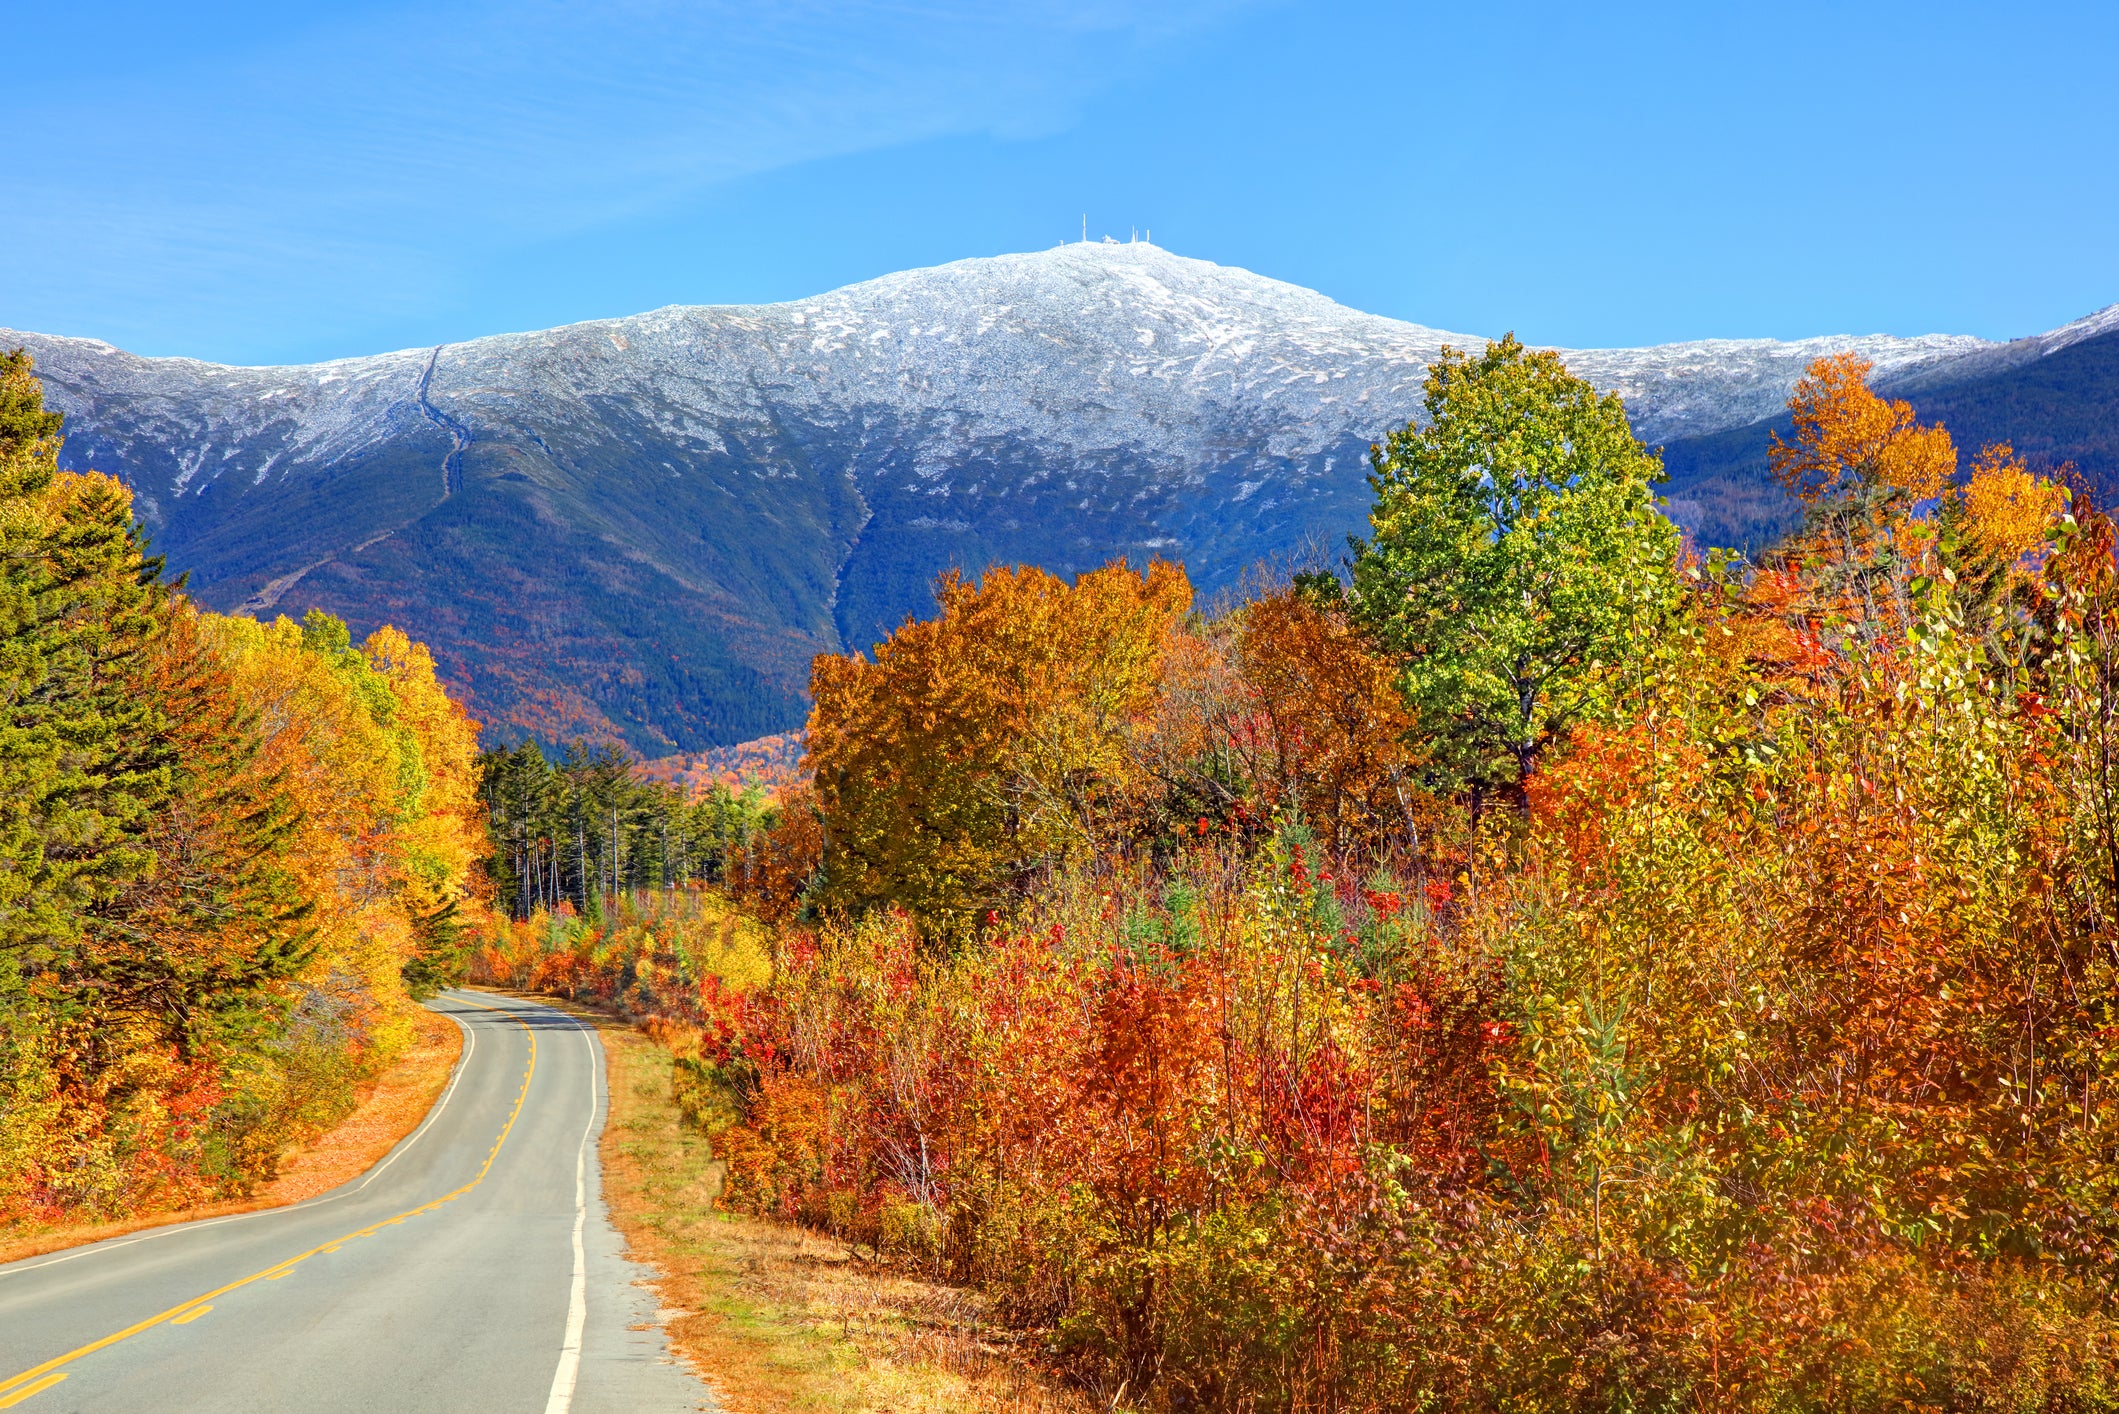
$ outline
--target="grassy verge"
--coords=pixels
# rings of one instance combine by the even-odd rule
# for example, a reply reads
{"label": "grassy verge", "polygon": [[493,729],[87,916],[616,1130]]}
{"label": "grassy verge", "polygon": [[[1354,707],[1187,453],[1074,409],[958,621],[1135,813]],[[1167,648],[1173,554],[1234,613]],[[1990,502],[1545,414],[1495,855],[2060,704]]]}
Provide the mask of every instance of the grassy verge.
{"label": "grassy verge", "polygon": [[0,1232],[0,1264],[164,1225],[289,1205],[326,1192],[371,1167],[422,1121],[441,1092],[461,1052],[462,1031],[446,1017],[421,1009],[414,1016],[416,1038],[412,1048],[361,1089],[356,1109],[344,1121],[283,1161],[277,1177],[248,1198],[102,1223],[69,1225],[15,1233]]}
{"label": "grassy verge", "polygon": [[634,1258],[654,1265],[673,1347],[693,1362],[732,1414],[923,1414],[962,1410],[983,1414],[1069,1414],[1100,1407],[1044,1376],[1016,1339],[986,1324],[978,1295],[862,1261],[844,1245],[805,1231],[716,1212],[722,1174],[706,1137],[682,1119],[670,1097],[670,1055],[627,1023],[547,996],[538,998],[596,1023],[608,1057],[610,1113],[601,1144],[606,1200]]}

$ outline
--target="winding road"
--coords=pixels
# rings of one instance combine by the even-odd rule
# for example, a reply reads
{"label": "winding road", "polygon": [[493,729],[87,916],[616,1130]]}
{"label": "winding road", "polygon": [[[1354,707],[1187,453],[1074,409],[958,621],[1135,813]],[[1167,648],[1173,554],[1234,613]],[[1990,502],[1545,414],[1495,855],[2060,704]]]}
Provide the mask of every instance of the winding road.
{"label": "winding road", "polygon": [[164,1227],[0,1266],[0,1408],[46,1411],[543,1411],[547,1414],[713,1410],[707,1389],[674,1360],[601,1201],[595,1139],[605,1116],[602,1053],[595,1030],[552,1008],[501,996],[451,991],[429,1004],[466,1028],[464,1055],[427,1120],[369,1172],[331,1192],[290,1207]]}

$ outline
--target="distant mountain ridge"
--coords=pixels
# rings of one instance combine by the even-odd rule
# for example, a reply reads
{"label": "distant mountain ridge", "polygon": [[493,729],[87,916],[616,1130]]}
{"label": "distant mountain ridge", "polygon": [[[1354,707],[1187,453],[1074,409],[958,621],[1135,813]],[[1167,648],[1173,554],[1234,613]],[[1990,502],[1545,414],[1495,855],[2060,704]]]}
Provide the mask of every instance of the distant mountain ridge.
{"label": "distant mountain ridge", "polygon": [[[1975,349],[1964,355],[1898,371],[1877,380],[1882,390],[1909,401],[1920,415],[1948,427],[1966,465],[1986,445],[2008,442],[2033,468],[2085,486],[2108,503],[2119,486],[2119,304],[2050,332]],[[1741,426],[1675,440],[1663,449],[1670,481],[1663,487],[1671,514],[1713,542],[1754,549],[1771,542],[1796,523],[1797,511],[1770,479],[1767,451],[1772,433],[1787,433],[1791,424],[1783,411]]]}
{"label": "distant mountain ridge", "polygon": [[[27,345],[69,425],[65,462],[124,475],[159,549],[208,605],[266,613],[321,605],[362,629],[387,619],[424,638],[495,737],[618,736],[651,757],[724,745],[798,725],[811,655],[863,647],[929,604],[935,573],[1019,561],[1071,573],[1117,556],[1179,558],[1210,592],[1262,557],[1339,540],[1364,522],[1366,446],[1415,413],[1426,365],[1445,344],[1477,348],[1484,340],[1349,310],[1312,291],[1139,244],[1104,244],[958,262],[772,306],[690,307],[311,366],[254,369],[134,356],[96,342],[0,330],[0,343]],[[2039,338],[2002,344],[1960,336],[1705,341],[1645,349],[1566,351],[1575,371],[1626,396],[1640,434],[1671,449],[1673,513],[1708,540],[1786,516],[1768,500],[1745,504],[1747,456],[1811,357],[1852,347],[1874,360],[1886,385],[1934,390],[2012,376],[2108,337],[2110,312]]]}

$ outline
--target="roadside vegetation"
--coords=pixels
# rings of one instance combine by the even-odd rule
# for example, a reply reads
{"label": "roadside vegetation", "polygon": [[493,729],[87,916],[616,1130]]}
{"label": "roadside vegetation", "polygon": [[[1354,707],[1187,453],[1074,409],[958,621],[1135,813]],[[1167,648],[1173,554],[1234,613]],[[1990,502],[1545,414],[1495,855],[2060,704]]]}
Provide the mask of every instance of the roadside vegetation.
{"label": "roadside vegetation", "polygon": [[1693,551],[1652,510],[1656,460],[1633,442],[1618,402],[1508,341],[1432,369],[1425,417],[1376,450],[1372,527],[1343,574],[1310,572],[1202,610],[1176,566],[1108,567],[1069,582],[1026,568],[943,582],[938,612],[861,657],[817,661],[805,784],[782,792],[721,889],[664,877],[492,925],[472,960],[481,978],[580,996],[638,1020],[661,1053],[622,1043],[628,1086],[688,1117],[640,1155],[663,1224],[702,1244],[721,1213],[769,1218],[920,1279],[955,1285],[1101,1407],[1246,1410],[1563,1409],[2099,1409],[2119,1404],[2114,1039],[2119,896],[2119,600],[2112,521],[2082,492],[2035,477],[2003,446],[1963,461],[1945,431],[1870,393],[1858,359],[1822,360],[1797,389],[1774,470],[1805,511],[1802,530],[1752,564]]}
{"label": "roadside vegetation", "polygon": [[724,1405],[739,1414],[958,1414],[1087,1414],[1094,1405],[1048,1370],[1033,1342],[994,1321],[984,1298],[803,1227],[753,1218],[716,1205],[726,1172],[707,1137],[677,1105],[672,1080],[676,1057],[650,1033],[602,1008],[571,1005],[573,1012],[597,1023],[608,1060],[610,1111],[601,1142],[604,1196],[633,1258],[648,1263],[672,1345],[710,1384]]}
{"label": "roadside vegetation", "polygon": [[322,613],[266,624],[199,611],[144,550],[126,487],[108,476],[59,472],[60,417],[46,409],[26,355],[0,357],[0,1240],[257,1196],[293,1149],[347,1118],[364,1088],[416,1043],[413,999],[461,972],[485,839],[477,793],[475,727],[439,688],[427,650],[386,626],[355,647],[344,624]]}
{"label": "roadside vegetation", "polygon": [[145,1208],[129,1216],[13,1225],[0,1240],[0,1265],[175,1222],[188,1222],[291,1205],[317,1197],[366,1172],[423,1122],[448,1083],[462,1050],[463,1034],[454,1022],[437,1012],[418,1010],[411,1017],[415,1037],[409,1047],[355,1086],[352,1108],[344,1117],[283,1157],[273,1177],[246,1185],[235,1196],[213,1197],[191,1206],[174,1209]]}

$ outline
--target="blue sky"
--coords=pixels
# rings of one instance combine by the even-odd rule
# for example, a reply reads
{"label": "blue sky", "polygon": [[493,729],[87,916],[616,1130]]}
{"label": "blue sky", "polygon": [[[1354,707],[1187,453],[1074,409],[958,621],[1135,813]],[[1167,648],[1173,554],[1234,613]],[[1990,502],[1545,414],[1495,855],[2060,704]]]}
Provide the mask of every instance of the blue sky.
{"label": "blue sky", "polygon": [[344,356],[686,303],[787,299],[918,264],[1050,245],[1063,238],[1150,229],[1161,246],[1317,288],[1349,305],[1446,328],[1586,347],[1699,337],[1860,332],[2029,334],[2119,299],[2119,5],[1929,4],[1598,5],[908,0],[889,4],[629,1],[169,5],[76,1],[15,8],[6,22],[13,138],[0,183],[12,254],[0,271],[0,325],[104,338],[137,351],[256,363]]}

